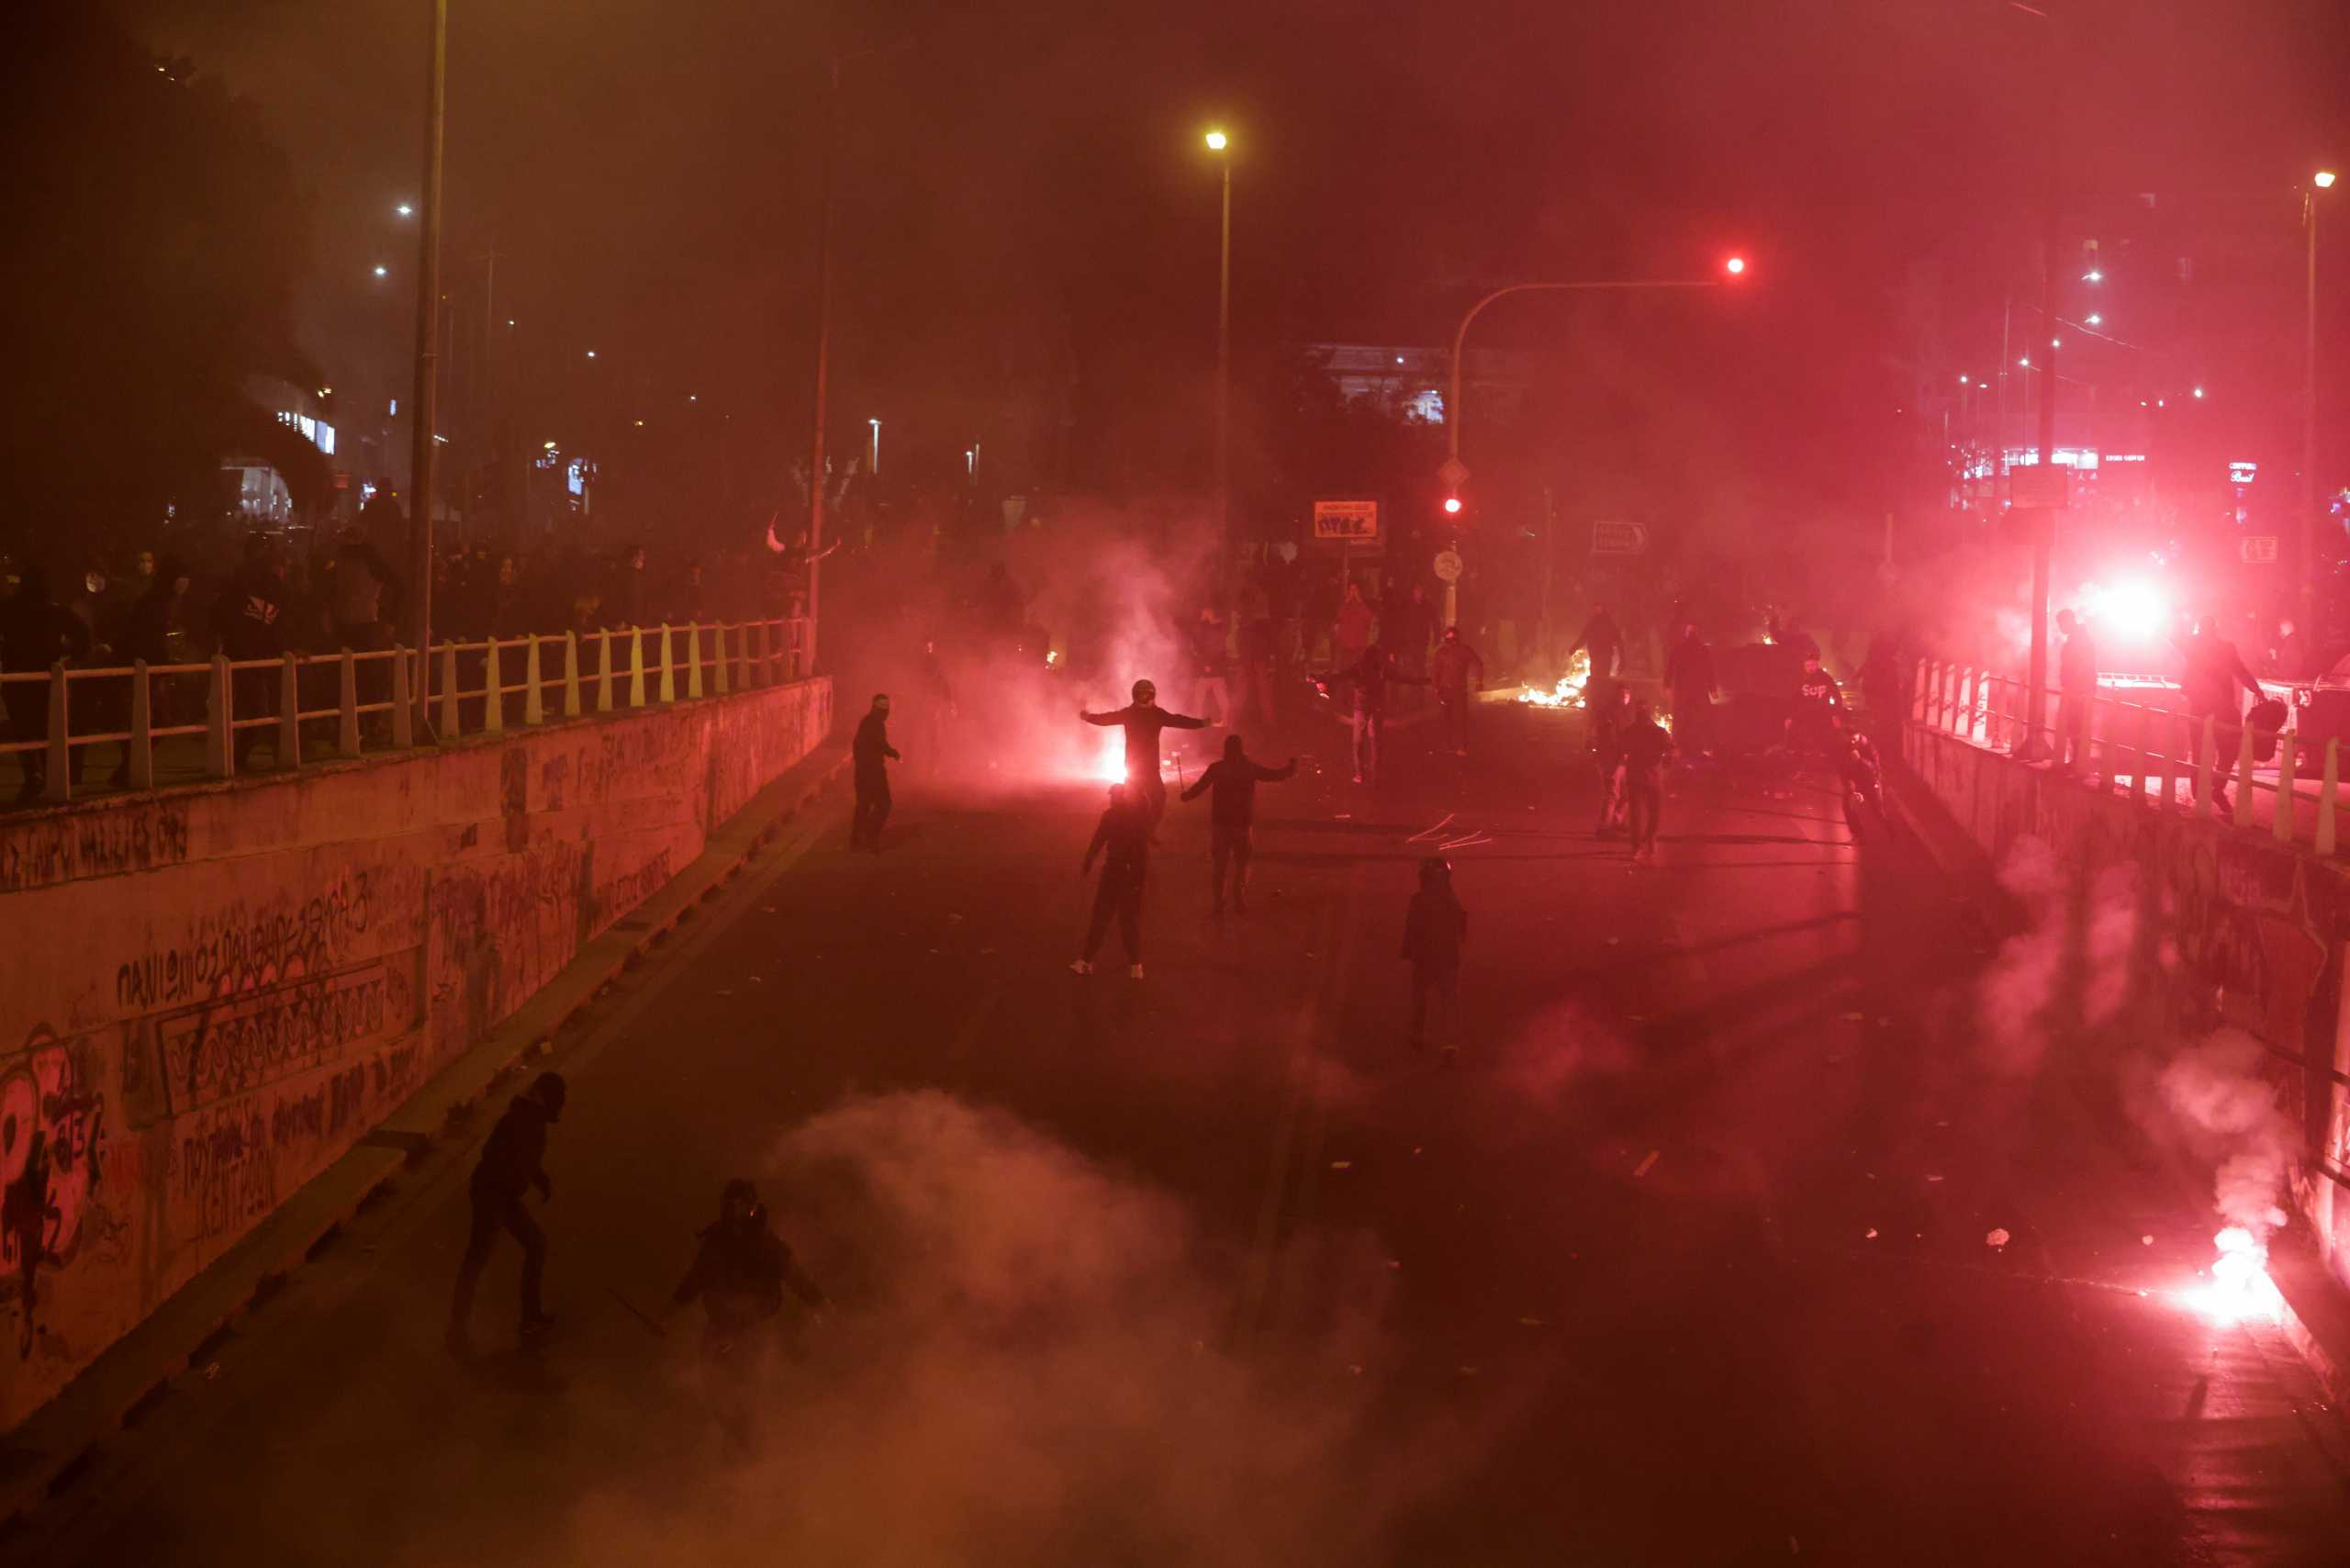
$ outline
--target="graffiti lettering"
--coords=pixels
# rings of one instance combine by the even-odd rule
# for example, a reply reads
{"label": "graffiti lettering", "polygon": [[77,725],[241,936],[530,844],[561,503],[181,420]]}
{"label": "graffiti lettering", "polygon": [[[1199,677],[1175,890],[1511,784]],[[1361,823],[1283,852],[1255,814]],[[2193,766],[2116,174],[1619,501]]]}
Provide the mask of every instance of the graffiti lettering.
{"label": "graffiti lettering", "polygon": [[370,917],[368,873],[361,871],[299,906],[250,917],[240,908],[217,920],[204,922],[190,943],[165,951],[142,953],[119,966],[116,979],[117,1001],[126,1010],[146,1010],[183,1002],[218,999],[295,980],[325,964],[352,938],[367,931]]}
{"label": "graffiti lettering", "polygon": [[599,920],[610,920],[631,909],[665,885],[671,878],[669,852],[665,846],[635,869],[599,885],[595,890],[594,902]]}
{"label": "graffiti lettering", "polygon": [[194,1130],[179,1137],[176,1164],[180,1195],[196,1204],[195,1234],[204,1238],[235,1230],[268,1213],[276,1202],[275,1170],[269,1145],[269,1126],[258,1113],[249,1112],[201,1119]]}
{"label": "graffiti lettering", "polygon": [[122,1229],[97,1202],[107,1167],[106,1106],[95,1081],[86,1040],[61,1041],[46,1024],[34,1029],[22,1052],[0,1066],[0,1267],[17,1282],[17,1298],[22,1314],[19,1355],[30,1353],[39,1271],[69,1264],[89,1245],[111,1246]]}
{"label": "graffiti lettering", "polygon": [[11,892],[79,879],[144,870],[185,863],[188,854],[187,812],[183,805],[150,805],[96,813],[62,823],[28,823],[0,835],[0,892]]}
{"label": "graffiti lettering", "polygon": [[155,1030],[162,1079],[173,1114],[185,1113],[312,1068],[351,1046],[375,1038],[405,1024],[408,986],[393,965],[377,962],[205,1007],[190,1009],[158,1019]]}

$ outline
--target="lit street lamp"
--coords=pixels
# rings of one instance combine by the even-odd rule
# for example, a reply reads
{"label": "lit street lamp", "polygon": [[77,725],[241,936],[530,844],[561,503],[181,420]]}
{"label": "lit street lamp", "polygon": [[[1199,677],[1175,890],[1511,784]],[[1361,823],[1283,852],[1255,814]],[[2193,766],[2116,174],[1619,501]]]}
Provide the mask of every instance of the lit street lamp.
{"label": "lit street lamp", "polygon": [[2304,223],[2307,239],[2301,493],[2300,511],[2304,534],[2303,625],[2312,639],[2320,635],[2316,614],[2321,562],[2320,532],[2315,487],[2317,409],[2316,342],[2318,215],[2315,191],[2330,189],[2336,179],[2333,172],[2321,170],[2312,174],[2312,189],[2304,195]]}
{"label": "lit street lamp", "polygon": [[871,435],[869,472],[876,478],[878,475],[878,451],[881,425],[881,421],[878,417],[868,419]]}
{"label": "lit street lamp", "polygon": [[406,202],[397,203],[395,208],[396,216],[402,218],[408,218],[413,217],[415,209],[412,204]]}
{"label": "lit street lamp", "polygon": [[1230,516],[1228,477],[1229,364],[1229,324],[1231,230],[1231,162],[1225,155],[1229,143],[1225,131],[1216,128],[1206,132],[1203,140],[1209,151],[1218,154],[1222,167],[1221,232],[1219,273],[1217,374],[1215,400],[1215,479],[1219,546],[1224,556],[1218,582],[1228,599],[1235,552]]}

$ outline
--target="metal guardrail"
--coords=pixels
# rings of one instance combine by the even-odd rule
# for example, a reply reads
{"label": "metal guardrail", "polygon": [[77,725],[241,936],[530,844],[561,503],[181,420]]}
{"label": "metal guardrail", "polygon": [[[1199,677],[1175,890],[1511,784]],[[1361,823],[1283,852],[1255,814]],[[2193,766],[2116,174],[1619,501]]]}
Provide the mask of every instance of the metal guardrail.
{"label": "metal guardrail", "polygon": [[[43,671],[0,671],[0,704],[46,704],[46,739],[0,742],[0,759],[18,755],[40,767],[45,801],[70,801],[88,747],[121,745],[126,780],[133,790],[155,787],[155,743],[177,737],[204,737],[204,778],[235,778],[260,731],[274,731],[276,770],[304,766],[303,723],[335,721],[334,761],[414,747],[417,682],[430,678],[413,648],[397,647],[237,662],[219,655],[201,664],[81,668],[61,662]],[[440,679],[425,689],[433,732],[424,744],[443,745],[463,737],[469,711],[477,735],[603,712],[689,700],[796,680],[806,676],[807,621],[779,618],[744,622],[655,627],[436,644],[431,654]],[[158,695],[190,701],[199,680],[205,700],[203,722],[157,723]],[[333,705],[303,707],[305,690],[317,695],[330,670],[336,686]],[[102,728],[76,730],[79,712],[95,712]],[[505,679],[508,655],[521,658],[521,679]],[[519,726],[509,725],[513,698],[520,698]],[[372,727],[361,721],[377,713],[387,717]],[[461,671],[478,682],[462,686]]]}
{"label": "metal guardrail", "polygon": [[[2319,856],[2336,853],[2341,773],[2340,741],[2304,742],[2288,724],[2276,731],[2106,695],[2103,687],[2090,699],[2046,689],[2054,721],[2042,726],[2047,742],[2061,752],[2077,722],[2066,704],[2081,704],[2077,735],[2085,786],[2125,796],[2154,811],[2217,820],[2217,792],[2233,789],[2229,815],[2234,827],[2250,830],[2259,826],[2256,801],[2264,792],[2271,800],[2269,831],[2279,843],[2305,842]],[[1990,749],[2014,752],[2031,736],[2023,704],[2030,684],[1992,671],[1932,661],[1918,665],[1910,718],[1929,729]],[[2311,809],[2311,830],[2304,835],[2299,821],[2304,806]],[[2188,803],[2177,800],[2180,782],[2190,785]],[[2314,775],[2316,789],[2305,793],[2300,786]]]}

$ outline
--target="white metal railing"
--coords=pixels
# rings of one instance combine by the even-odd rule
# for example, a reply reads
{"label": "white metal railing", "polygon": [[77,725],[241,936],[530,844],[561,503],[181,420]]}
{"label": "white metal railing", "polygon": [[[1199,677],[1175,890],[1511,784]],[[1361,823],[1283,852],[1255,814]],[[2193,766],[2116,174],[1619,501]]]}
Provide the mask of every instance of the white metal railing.
{"label": "white metal railing", "polygon": [[[202,664],[82,668],[61,662],[45,670],[0,671],[0,704],[9,708],[12,730],[47,708],[43,737],[0,741],[0,757],[40,777],[42,799],[59,803],[74,798],[92,747],[118,746],[123,782],[135,790],[155,787],[157,743],[201,739],[201,778],[232,778],[264,736],[273,734],[275,768],[301,767],[305,723],[334,722],[333,759],[413,746],[418,681],[428,677],[412,648],[395,648],[242,661],[218,655]],[[689,700],[796,680],[806,674],[807,621],[782,618],[735,623],[671,625],[436,644],[431,654],[438,677],[427,688],[431,745],[580,716]],[[201,689],[203,722],[158,722],[157,707],[192,709]],[[319,704],[331,680],[333,700]]]}
{"label": "white metal railing", "polygon": [[[2103,686],[2087,699],[2050,689],[2042,735],[2062,762],[2072,741],[2084,787],[2126,796],[2151,810],[2216,820],[2220,794],[2232,790],[2228,817],[2237,829],[2255,829],[2266,801],[2269,831],[2280,844],[2306,843],[2320,856],[2335,853],[2341,777],[2340,742],[2305,742],[2295,730],[2296,706],[2288,700],[2286,726],[2272,731],[2211,715],[2190,715],[2168,706],[2175,689],[2143,686],[2147,701],[2115,697]],[[1996,672],[1953,664],[1921,662],[1917,668],[1910,718],[1924,727],[1986,748],[2014,752],[2029,739],[2028,683]],[[2263,683],[2271,695],[2299,696],[2300,689]]]}

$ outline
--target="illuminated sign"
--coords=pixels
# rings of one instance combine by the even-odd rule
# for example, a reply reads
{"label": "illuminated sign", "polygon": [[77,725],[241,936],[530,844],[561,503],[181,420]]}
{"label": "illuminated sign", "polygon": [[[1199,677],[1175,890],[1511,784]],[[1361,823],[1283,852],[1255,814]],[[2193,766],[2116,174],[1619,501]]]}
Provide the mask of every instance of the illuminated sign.
{"label": "illuminated sign", "polygon": [[2255,481],[2257,473],[2257,464],[2250,461],[2231,461],[2228,465],[2230,481],[2236,486],[2248,485]]}
{"label": "illuminated sign", "polygon": [[1379,536],[1378,502],[1366,500],[1317,500],[1313,505],[1313,536],[1316,541],[1346,542],[1374,542]]}

